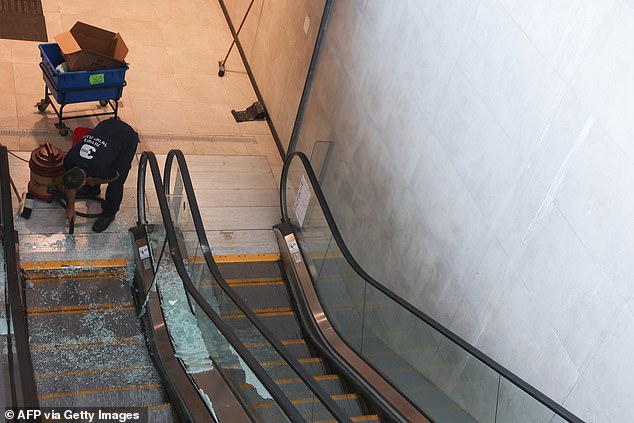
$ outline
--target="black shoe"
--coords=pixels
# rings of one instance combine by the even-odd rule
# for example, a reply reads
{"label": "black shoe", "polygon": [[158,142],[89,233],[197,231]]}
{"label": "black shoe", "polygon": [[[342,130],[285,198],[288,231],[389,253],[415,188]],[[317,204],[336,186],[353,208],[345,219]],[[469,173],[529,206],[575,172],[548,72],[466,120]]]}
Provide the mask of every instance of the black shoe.
{"label": "black shoe", "polygon": [[113,216],[109,217],[105,217],[103,216],[98,218],[95,222],[92,227],[92,231],[98,233],[102,232],[108,228],[110,224],[114,221],[115,217]]}

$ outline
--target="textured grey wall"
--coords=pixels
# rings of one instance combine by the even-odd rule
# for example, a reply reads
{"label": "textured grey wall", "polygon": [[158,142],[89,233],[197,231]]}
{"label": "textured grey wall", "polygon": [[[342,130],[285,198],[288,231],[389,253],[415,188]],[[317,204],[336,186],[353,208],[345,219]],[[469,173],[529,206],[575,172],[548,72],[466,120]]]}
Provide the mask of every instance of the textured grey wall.
{"label": "textured grey wall", "polygon": [[634,303],[634,118],[634,5],[630,0],[573,0],[524,2],[508,0],[406,0],[400,1],[348,0],[335,2],[297,147],[310,154],[314,141],[331,141],[335,144],[324,189],[350,248],[370,273],[579,416],[593,423],[634,421],[634,364]]}
{"label": "textured grey wall", "polygon": [[[239,38],[268,112],[285,151],[288,147],[300,100],[326,0],[255,0],[240,34]],[[224,0],[233,25],[237,30],[249,6],[250,0],[240,0],[232,1]]]}

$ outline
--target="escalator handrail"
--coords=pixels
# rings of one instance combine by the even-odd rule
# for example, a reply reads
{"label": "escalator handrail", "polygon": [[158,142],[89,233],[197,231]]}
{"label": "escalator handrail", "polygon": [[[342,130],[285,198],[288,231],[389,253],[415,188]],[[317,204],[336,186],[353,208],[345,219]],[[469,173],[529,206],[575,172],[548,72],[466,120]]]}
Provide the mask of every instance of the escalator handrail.
{"label": "escalator handrail", "polygon": [[[145,172],[149,163],[152,176],[169,246],[169,250],[178,274],[185,288],[198,304],[200,308],[214,324],[252,371],[265,388],[271,395],[285,415],[293,422],[304,422],[305,420],[289,399],[242,343],[234,332],[212,308],[195,288],[185,269],[168,203],[166,198],[158,164],[155,156],[152,152],[146,151],[141,154],[138,173]],[[145,220],[141,213],[145,208],[142,198],[137,204],[144,208],[138,210],[139,223],[142,224]],[[136,195],[141,198],[145,197],[144,192],[140,192]],[[223,372],[222,366],[215,366],[219,371]],[[138,189],[144,189],[144,185],[139,184]]]}
{"label": "escalator handrail", "polygon": [[493,370],[566,421],[574,423],[585,423],[581,419],[523,380],[518,376],[500,364],[431,317],[418,309],[401,297],[373,278],[360,266],[347,247],[334,219],[317,178],[307,156],[300,150],[287,155],[282,169],[280,183],[280,204],[283,222],[290,223],[290,219],[288,215],[286,196],[286,189],[289,170],[292,160],[297,158],[301,161],[322,211],[337,245],[345,259],[357,274],[368,283],[432,328]]}
{"label": "escalator handrail", "polygon": [[241,311],[267,340],[319,399],[333,416],[339,421],[351,421],[350,417],[344,412],[326,392],[289,352],[276,337],[271,330],[266,327],[261,320],[229,285],[222,275],[213,257],[205,231],[186,160],[181,150],[173,149],[167,155],[164,171],[164,177],[165,195],[169,194],[170,179],[171,171],[175,157],[183,183],[199,243],[200,243],[203,255],[210,271],[216,282],[238,307]]}
{"label": "escalator handrail", "polygon": [[[21,377],[21,390],[23,402],[22,406],[29,408],[39,408],[39,403],[34,372],[29,345],[27,316],[25,305],[22,300],[19,277],[19,266],[17,252],[17,234],[15,230],[13,218],[13,208],[11,196],[10,177],[8,161],[8,151],[6,146],[0,146],[0,178],[2,198],[1,199],[2,236],[4,247],[9,303],[11,309],[5,312],[12,317],[13,328],[18,366]],[[7,352],[12,355],[12,350]]]}

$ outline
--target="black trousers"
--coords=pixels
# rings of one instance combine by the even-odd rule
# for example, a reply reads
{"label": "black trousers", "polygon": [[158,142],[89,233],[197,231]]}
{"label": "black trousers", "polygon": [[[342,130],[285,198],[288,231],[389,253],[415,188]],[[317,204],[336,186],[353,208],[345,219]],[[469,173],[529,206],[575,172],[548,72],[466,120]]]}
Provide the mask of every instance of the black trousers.
{"label": "black trousers", "polygon": [[130,169],[124,170],[126,171],[119,170],[119,178],[112,182],[108,183],[105,196],[105,199],[102,205],[103,213],[103,217],[114,217],[119,210],[123,199],[124,188],[124,184],[127,178]]}
{"label": "black trousers", "polygon": [[[114,217],[119,210],[123,199],[124,189],[124,185],[129,173],[130,168],[125,169],[118,169],[119,177],[114,181],[107,184],[105,198],[102,204],[103,217]],[[100,185],[91,186],[85,185],[77,192],[78,198],[85,197],[98,197],[101,191]]]}

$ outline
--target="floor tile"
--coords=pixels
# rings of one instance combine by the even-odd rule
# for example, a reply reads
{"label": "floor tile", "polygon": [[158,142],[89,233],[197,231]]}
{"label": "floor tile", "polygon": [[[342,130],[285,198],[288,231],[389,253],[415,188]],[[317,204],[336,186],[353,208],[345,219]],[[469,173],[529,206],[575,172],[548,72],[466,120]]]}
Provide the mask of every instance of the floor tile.
{"label": "floor tile", "polygon": [[13,72],[13,67],[12,63],[8,62],[0,62],[0,93],[15,93],[15,86]]}
{"label": "floor tile", "polygon": [[18,123],[15,93],[4,93],[0,92],[0,127],[5,128],[18,128]]}
{"label": "floor tile", "polygon": [[[215,220],[205,225],[217,227],[229,224],[238,234],[233,242],[226,241],[224,234],[214,233],[213,242],[221,244],[217,248],[234,253],[272,251],[276,248],[270,226],[277,200],[275,194],[282,162],[266,122],[237,123],[231,114],[231,109],[243,110],[257,99],[237,50],[233,49],[226,64],[225,77],[218,77],[218,61],[224,58],[231,44],[232,36],[219,4],[205,0],[193,0],[186,2],[156,2],[152,0],[87,0],[80,2],[69,0],[42,0],[50,43],[54,41],[54,36],[70,29],[78,20],[121,34],[130,50],[126,60],[131,66],[125,77],[127,85],[119,102],[119,116],[139,132],[141,141],[137,153],[148,150],[164,156],[171,149],[178,148],[189,157],[195,169],[206,169],[209,158],[237,156],[246,160],[255,156],[261,157],[267,167],[267,190],[252,198],[244,196],[251,186],[239,187],[232,198],[237,180],[236,176],[225,176],[227,187],[222,193],[223,204],[235,207],[248,218],[244,225],[259,229],[257,233],[241,230],[239,217],[230,206],[231,216],[218,209],[208,214]],[[0,143],[27,159],[33,149],[47,141],[66,151],[71,145],[72,134],[61,136],[55,126],[59,119],[50,106],[45,112],[39,112],[35,106],[43,96],[45,85],[39,65],[40,59],[39,42],[0,40]],[[131,201],[136,194],[134,175],[126,183],[125,208],[109,230],[124,232],[135,223],[135,201]],[[95,101],[65,105],[65,117],[104,111]],[[26,190],[29,175],[28,164],[10,157],[10,164],[22,191]],[[48,205],[42,204],[41,215],[49,208],[54,225],[48,231],[63,236],[66,230],[61,212],[57,213]],[[91,116],[64,120],[68,128],[93,127],[105,117]],[[76,230],[84,235],[89,243],[98,241],[98,236],[90,232],[91,221],[78,222]],[[25,233],[35,233],[23,222],[18,228]],[[45,232],[48,222],[42,222],[36,229]],[[136,159],[131,175],[136,173]]]}
{"label": "floor tile", "polygon": [[14,85],[16,94],[32,94],[36,97],[42,94],[45,87],[45,83],[42,75],[42,71],[38,64],[28,63],[14,63],[13,65]]}

